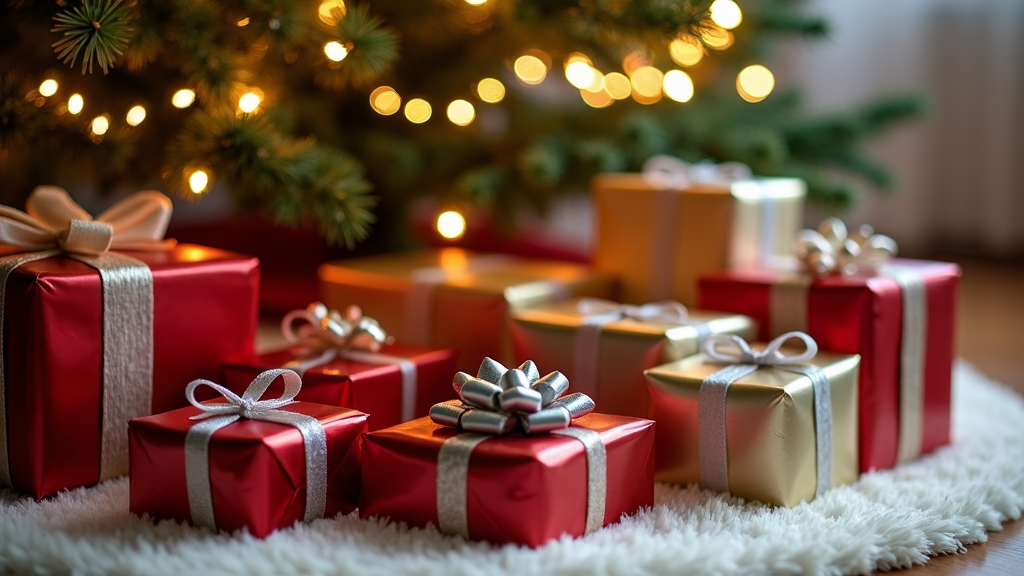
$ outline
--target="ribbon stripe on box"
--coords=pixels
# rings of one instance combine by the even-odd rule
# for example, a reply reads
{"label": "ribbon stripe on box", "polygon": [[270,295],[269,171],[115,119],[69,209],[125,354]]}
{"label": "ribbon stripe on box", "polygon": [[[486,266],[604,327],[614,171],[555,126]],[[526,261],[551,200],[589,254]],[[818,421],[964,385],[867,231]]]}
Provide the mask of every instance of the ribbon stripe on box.
{"label": "ribbon stripe on box", "polygon": [[[0,258],[0,323],[3,319],[4,292],[10,273],[25,263],[64,254],[97,269],[101,277],[103,304],[103,353],[103,389],[100,481],[123,474],[127,471],[127,441],[123,428],[128,419],[150,413],[151,407],[153,348],[153,294],[151,272],[145,264],[133,258],[108,250],[170,250],[175,244],[173,240],[162,240],[173,208],[166,195],[153,191],[138,192],[119,202],[94,219],[73,201],[64,190],[54,187],[38,187],[28,198],[25,212],[0,205],[0,244],[13,247],[22,253]],[[7,428],[0,427],[0,485],[11,485]],[[0,412],[6,412],[4,368],[0,358]],[[0,356],[3,352],[3,341],[0,335]],[[6,416],[0,418],[0,424],[6,423]]]}

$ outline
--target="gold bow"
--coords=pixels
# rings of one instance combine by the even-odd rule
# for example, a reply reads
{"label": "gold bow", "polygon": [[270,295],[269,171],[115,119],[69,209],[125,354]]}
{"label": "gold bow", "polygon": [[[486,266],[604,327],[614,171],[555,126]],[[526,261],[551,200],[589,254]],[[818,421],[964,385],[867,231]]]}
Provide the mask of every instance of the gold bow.
{"label": "gold bow", "polygon": [[35,252],[53,249],[59,249],[67,253],[94,256],[113,250],[166,250],[175,246],[175,240],[163,240],[171,215],[173,205],[167,196],[157,191],[138,192],[118,202],[95,218],[73,201],[65,190],[52,186],[42,186],[35,189],[26,202],[26,212],[0,205],[0,244],[14,247],[24,252]]}
{"label": "gold bow", "polygon": [[[342,349],[378,352],[383,344],[390,343],[390,338],[374,318],[363,316],[359,306],[349,306],[344,316],[336,310],[330,310],[322,303],[316,301],[303,310],[294,310],[288,313],[282,321],[282,332],[288,343],[301,345],[312,350]],[[301,323],[297,331],[294,326],[297,321]]]}
{"label": "gold bow", "polygon": [[875,234],[870,226],[861,226],[854,234],[849,234],[844,223],[838,218],[830,217],[821,223],[817,230],[806,229],[801,231],[795,248],[796,254],[805,269],[816,276],[823,276],[831,274],[845,275],[866,274],[875,274],[896,255],[898,247],[895,241],[887,236]]}

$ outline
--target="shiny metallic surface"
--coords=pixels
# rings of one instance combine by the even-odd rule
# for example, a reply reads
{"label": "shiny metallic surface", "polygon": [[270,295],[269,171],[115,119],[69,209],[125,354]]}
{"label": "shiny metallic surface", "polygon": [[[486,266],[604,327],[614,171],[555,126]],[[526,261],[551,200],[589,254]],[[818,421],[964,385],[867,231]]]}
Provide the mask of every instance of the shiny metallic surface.
{"label": "shiny metallic surface", "polygon": [[508,390],[517,387],[530,387],[530,381],[525,372],[519,369],[511,369],[504,373],[500,378],[499,384],[503,390]]}
{"label": "shiny metallic surface", "polygon": [[533,434],[563,429],[569,426],[572,417],[566,407],[555,403],[554,407],[548,408],[538,412],[520,417],[520,421],[523,429],[526,434]]}
{"label": "shiny metallic surface", "polygon": [[521,387],[516,387],[503,391],[498,397],[498,405],[504,410],[532,413],[539,411],[543,405],[543,401],[541,393],[531,388]]}
{"label": "shiny metallic surface", "polygon": [[437,424],[447,426],[458,427],[460,418],[465,413],[470,410],[455,401],[439,403],[432,406],[429,412],[430,419]]}
{"label": "shiny metallic surface", "polygon": [[569,388],[569,381],[560,371],[554,371],[536,381],[533,385],[533,389],[540,393],[542,397],[542,402],[545,406],[558,398]]}
{"label": "shiny metallic surface", "polygon": [[460,423],[460,429],[465,431],[486,433],[487,434],[506,434],[514,430],[517,424],[517,418],[512,414],[501,412],[493,412],[482,410],[468,410],[462,417]]}
{"label": "shiny metallic surface", "polygon": [[572,419],[580,417],[593,412],[596,407],[595,402],[587,395],[580,393],[576,393],[564,397],[551,403],[551,407],[561,406],[566,409]]}
{"label": "shiny metallic surface", "polygon": [[498,386],[480,379],[473,378],[465,382],[458,392],[461,399],[465,402],[474,406],[490,409],[497,409],[497,397],[503,391]]}

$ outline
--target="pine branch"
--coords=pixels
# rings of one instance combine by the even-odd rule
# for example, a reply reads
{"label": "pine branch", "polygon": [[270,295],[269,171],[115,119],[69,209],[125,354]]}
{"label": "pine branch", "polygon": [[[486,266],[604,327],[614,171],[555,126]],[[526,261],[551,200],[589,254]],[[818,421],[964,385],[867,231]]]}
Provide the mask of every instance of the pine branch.
{"label": "pine branch", "polygon": [[330,89],[339,89],[349,85],[360,86],[367,86],[391,68],[399,55],[399,36],[393,29],[385,27],[381,18],[370,15],[368,6],[361,4],[350,7],[346,14],[338,19],[331,32],[332,36],[349,51],[341,62],[332,62],[323,58],[324,67],[318,69],[317,82]]}
{"label": "pine branch", "polygon": [[54,16],[55,25],[50,32],[63,32],[63,39],[52,44],[60,59],[73,68],[79,55],[82,57],[82,74],[92,73],[94,61],[99,64],[105,75],[127,45],[131,35],[131,9],[120,0],[84,0],[81,6]]}

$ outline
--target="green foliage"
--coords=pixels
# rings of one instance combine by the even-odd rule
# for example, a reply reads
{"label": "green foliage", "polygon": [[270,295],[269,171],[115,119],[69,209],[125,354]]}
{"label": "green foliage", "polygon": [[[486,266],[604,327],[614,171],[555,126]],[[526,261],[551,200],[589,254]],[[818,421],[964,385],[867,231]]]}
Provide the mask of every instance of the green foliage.
{"label": "green foliage", "polygon": [[82,55],[82,73],[92,73],[94,60],[98,63],[105,74],[128,43],[131,30],[128,24],[130,19],[130,9],[122,4],[123,0],[84,0],[82,6],[66,11],[54,16],[55,25],[51,32],[63,32],[63,38],[53,44],[59,58],[73,67],[78,56]]}

